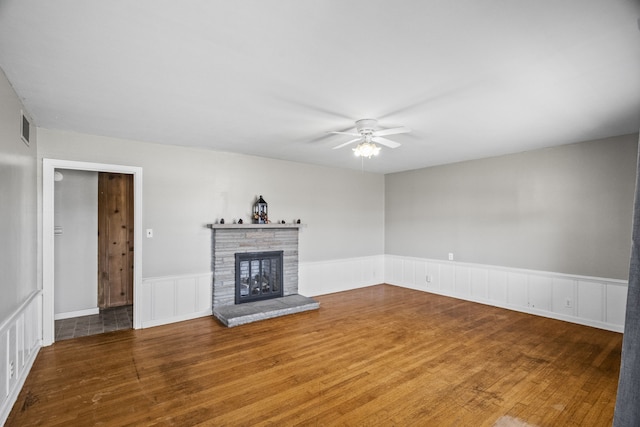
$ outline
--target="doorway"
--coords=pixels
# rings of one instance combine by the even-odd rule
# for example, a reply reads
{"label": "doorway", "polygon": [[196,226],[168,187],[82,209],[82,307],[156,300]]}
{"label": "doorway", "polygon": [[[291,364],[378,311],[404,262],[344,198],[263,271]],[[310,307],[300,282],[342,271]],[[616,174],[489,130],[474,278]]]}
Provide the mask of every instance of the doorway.
{"label": "doorway", "polygon": [[129,174],[62,169],[56,169],[54,176],[55,181],[55,242],[54,279],[55,341],[132,328],[134,231],[133,222],[133,175]]}
{"label": "doorway", "polygon": [[142,324],[139,314],[139,306],[141,294],[140,287],[142,280],[141,260],[142,226],[142,214],[141,210],[142,202],[142,168],[138,167],[49,159],[43,159],[43,199],[42,236],[43,258],[42,280],[43,284],[42,299],[43,345],[47,346],[53,343],[55,339],[54,304],[55,274],[54,259],[55,255],[54,246],[54,176],[56,169],[69,169],[131,175],[130,191],[133,195],[133,229],[132,233],[133,242],[132,259],[129,266],[132,271],[132,289],[124,295],[133,302],[133,328],[140,328]]}

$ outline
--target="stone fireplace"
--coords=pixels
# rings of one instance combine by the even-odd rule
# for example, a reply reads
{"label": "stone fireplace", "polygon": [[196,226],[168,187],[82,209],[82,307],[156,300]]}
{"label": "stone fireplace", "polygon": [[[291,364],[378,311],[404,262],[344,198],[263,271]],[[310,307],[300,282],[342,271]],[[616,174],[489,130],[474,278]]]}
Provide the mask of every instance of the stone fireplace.
{"label": "stone fireplace", "polygon": [[276,225],[254,224],[249,225],[235,224],[213,224],[209,226],[213,229],[213,299],[212,303],[213,307],[236,304],[235,298],[236,292],[236,254],[282,251],[282,296],[298,294],[298,226],[293,224],[280,224]]}
{"label": "stone fireplace", "polygon": [[[212,246],[212,267],[213,271],[212,306],[214,315],[228,326],[300,311],[318,308],[319,304],[311,299],[298,295],[298,242],[299,224],[208,224],[213,231]],[[232,325],[228,319],[235,313],[250,313],[251,320],[243,319]],[[280,260],[280,266],[273,269],[273,256]],[[243,265],[248,270],[242,271],[242,261],[248,262]],[[266,263],[257,259],[269,259]],[[243,300],[243,292],[247,298]],[[237,269],[237,259],[240,263]]]}

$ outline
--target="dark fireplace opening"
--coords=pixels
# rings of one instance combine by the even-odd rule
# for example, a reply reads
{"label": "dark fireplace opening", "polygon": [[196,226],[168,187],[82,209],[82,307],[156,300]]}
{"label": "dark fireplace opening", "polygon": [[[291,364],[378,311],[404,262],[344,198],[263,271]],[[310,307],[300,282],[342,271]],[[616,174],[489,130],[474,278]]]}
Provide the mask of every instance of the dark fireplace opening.
{"label": "dark fireplace opening", "polygon": [[235,256],[235,302],[236,304],[279,297],[283,296],[283,251],[270,251],[268,252],[258,252],[236,253]]}

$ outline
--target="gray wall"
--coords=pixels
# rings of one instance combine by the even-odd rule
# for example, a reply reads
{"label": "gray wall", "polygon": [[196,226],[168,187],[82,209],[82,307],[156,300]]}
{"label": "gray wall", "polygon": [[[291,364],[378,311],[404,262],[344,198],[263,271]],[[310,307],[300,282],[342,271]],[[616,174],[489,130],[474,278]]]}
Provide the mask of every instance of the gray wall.
{"label": "gray wall", "polygon": [[373,174],[207,150],[155,144],[43,129],[39,129],[38,157],[143,167],[143,229],[154,229],[154,238],[143,238],[142,273],[145,278],[172,275],[204,273],[211,271],[211,230],[205,226],[222,217],[227,221],[239,218],[248,219],[256,196],[262,194],[269,205],[269,215],[272,220],[283,219],[288,222],[300,218],[305,225],[299,236],[299,262],[319,261],[384,254],[384,176]]}
{"label": "gray wall", "polygon": [[446,260],[449,252],[458,261],[620,279],[628,278],[631,224],[638,140],[638,134],[629,135],[492,158],[386,175],[385,254]]}
{"label": "gray wall", "polygon": [[37,289],[37,249],[36,148],[36,127],[31,125],[31,142],[29,146],[25,145],[20,136],[21,111],[22,105],[2,71],[0,69],[0,287],[2,294],[0,301],[0,323],[15,311],[28,295]]}
{"label": "gray wall", "polygon": [[82,134],[39,129],[39,157],[141,166],[144,170],[143,211],[143,228],[154,228],[154,238],[143,240],[143,277],[150,277],[211,271],[211,233],[204,225],[219,219],[248,218],[254,197],[262,193],[269,204],[271,218],[290,220],[300,217],[307,225],[300,234],[300,262],[306,262],[386,254],[442,259],[451,251],[458,261],[621,279],[627,279],[633,195],[638,138],[636,134],[499,157],[423,169],[384,176],[242,155],[116,139]]}
{"label": "gray wall", "polygon": [[54,236],[55,266],[54,314],[58,314],[97,308],[98,282],[98,243],[97,239],[98,221],[98,172],[70,170],[59,170],[63,175],[63,180],[55,182],[55,200],[54,225],[60,228],[60,232]]}

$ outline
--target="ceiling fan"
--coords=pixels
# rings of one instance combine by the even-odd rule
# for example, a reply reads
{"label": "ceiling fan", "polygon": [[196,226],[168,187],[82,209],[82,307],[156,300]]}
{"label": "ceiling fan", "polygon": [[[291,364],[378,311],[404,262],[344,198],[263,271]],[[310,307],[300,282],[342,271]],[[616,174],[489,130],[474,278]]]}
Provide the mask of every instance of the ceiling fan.
{"label": "ceiling fan", "polygon": [[353,150],[356,156],[365,157],[369,158],[373,155],[377,155],[380,151],[380,147],[376,146],[375,142],[390,148],[395,148],[400,146],[401,144],[383,137],[395,134],[407,133],[412,130],[405,127],[399,127],[388,129],[384,129],[378,130],[377,120],[373,119],[362,119],[355,121],[357,133],[351,132],[334,131],[328,133],[354,136],[358,137],[336,146],[332,149],[339,149],[355,142],[361,141]]}

